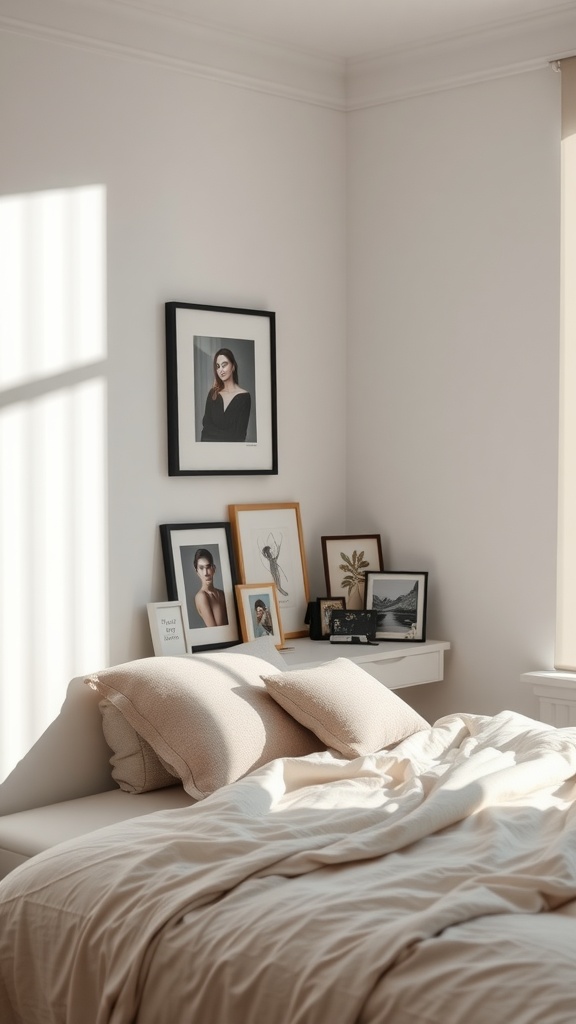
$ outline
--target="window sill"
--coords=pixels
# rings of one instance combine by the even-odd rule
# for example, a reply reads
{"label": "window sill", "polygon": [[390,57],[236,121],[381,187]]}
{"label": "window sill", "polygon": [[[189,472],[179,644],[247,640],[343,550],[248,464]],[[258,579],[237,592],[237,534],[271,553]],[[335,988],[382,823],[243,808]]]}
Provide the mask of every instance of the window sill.
{"label": "window sill", "polygon": [[576,673],[552,670],[529,672],[522,674],[521,681],[528,683],[532,686],[533,692],[539,701],[539,716],[542,721],[558,727],[576,726]]}
{"label": "window sill", "polygon": [[576,673],[554,670],[550,671],[535,671],[522,674],[521,679],[523,681],[543,689],[559,688],[569,690],[576,689]]}

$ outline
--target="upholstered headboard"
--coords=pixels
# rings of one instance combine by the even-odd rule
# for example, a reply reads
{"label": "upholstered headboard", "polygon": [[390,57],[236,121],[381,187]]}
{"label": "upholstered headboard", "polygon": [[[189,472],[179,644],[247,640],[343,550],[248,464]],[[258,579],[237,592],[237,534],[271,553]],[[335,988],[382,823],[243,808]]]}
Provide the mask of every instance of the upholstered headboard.
{"label": "upholstered headboard", "polygon": [[111,752],[104,739],[99,705],[100,695],[84,683],[83,678],[78,677],[71,680],[60,713],[0,786],[0,816],[69,799],[85,796],[116,788],[109,769]]}
{"label": "upholstered headboard", "polygon": [[[110,759],[114,755],[105,740],[99,704],[103,696],[85,683],[84,676],[71,679],[60,713],[0,786],[0,816],[116,789],[117,784],[112,775]],[[255,655],[280,668],[286,667],[283,657],[277,651],[272,637],[264,637],[229,648],[229,653]]]}

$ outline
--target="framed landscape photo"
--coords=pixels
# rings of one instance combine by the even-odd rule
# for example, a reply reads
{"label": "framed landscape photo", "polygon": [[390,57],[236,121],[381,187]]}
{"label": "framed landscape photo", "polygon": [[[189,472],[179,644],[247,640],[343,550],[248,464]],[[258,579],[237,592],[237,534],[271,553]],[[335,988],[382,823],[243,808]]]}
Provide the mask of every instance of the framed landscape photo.
{"label": "framed landscape photo", "polygon": [[189,653],[186,643],[182,606],[179,601],[168,601],[161,603],[148,603],[147,608],[155,656],[180,655]]}
{"label": "framed landscape photo", "polygon": [[284,645],[284,640],[276,587],[274,583],[256,584],[237,584],[235,588],[242,638],[244,642],[249,642],[264,636],[268,636],[274,639],[276,647],[280,650]]}
{"label": "framed landscape photo", "polygon": [[211,475],[274,474],[278,473],[275,334],[275,314],[268,311],[174,302],[165,303],[168,449],[169,475]]}
{"label": "framed landscape photo", "polygon": [[325,536],[321,538],[326,585],[328,592],[331,596],[344,596],[347,609],[364,609],[365,575],[367,571],[383,571],[382,547],[380,535],[352,535],[350,536]]}
{"label": "framed landscape photo", "polygon": [[229,514],[240,581],[245,584],[265,581],[275,583],[284,635],[289,638],[309,635],[305,623],[309,592],[308,577],[299,507],[298,503],[277,503],[252,505],[229,505]]}
{"label": "framed landscape photo", "polygon": [[377,625],[376,638],[382,640],[421,642],[426,640],[426,620],[428,572],[370,572],[366,572],[365,608],[377,611]]}
{"label": "framed landscape photo", "polygon": [[231,539],[230,523],[195,523],[191,524],[161,524],[160,531],[168,598],[181,603],[187,649],[189,653],[204,649],[214,649],[230,646],[239,642],[239,633],[236,613],[234,588],[237,581]]}

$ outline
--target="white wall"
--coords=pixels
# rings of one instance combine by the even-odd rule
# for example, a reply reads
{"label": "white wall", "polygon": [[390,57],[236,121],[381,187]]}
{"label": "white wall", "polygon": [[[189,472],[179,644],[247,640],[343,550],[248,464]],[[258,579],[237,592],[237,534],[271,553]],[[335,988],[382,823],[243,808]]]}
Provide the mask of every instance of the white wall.
{"label": "white wall", "polygon": [[[0,33],[0,139],[0,192],[6,194],[98,182],[106,185],[108,208],[108,420],[109,656],[112,663],[152,653],[145,602],[166,598],[158,526],[161,522],[211,522],[228,520],[228,503],[300,501],[312,591],[324,593],[320,535],[344,530],[346,480],[341,460],[330,453],[345,443],[345,126],[342,112],[196,77],[163,67],[12,33]],[[276,312],[277,341],[279,476],[170,478],[167,474],[163,303],[170,300],[270,309]],[[70,674],[98,667],[79,663]]]}
{"label": "white wall", "polygon": [[447,713],[455,709],[489,713],[508,707],[536,715],[535,699],[519,682],[520,672],[552,665],[554,635],[559,305],[559,76],[549,68],[350,113],[348,122],[350,259],[348,373],[352,397],[349,424],[348,527],[358,522],[382,532],[385,569],[430,571],[429,636],[451,640],[445,684],[423,689],[410,694],[424,714]]}
{"label": "white wall", "polygon": [[[521,671],[551,664],[554,627],[559,249],[559,81],[548,68],[350,111],[187,74],[185,69],[39,34],[0,33],[0,191],[5,194],[98,182],[106,185],[108,205],[108,501],[110,661],[152,653],[144,604],[165,597],[158,523],[224,521],[229,503],[300,500],[313,596],[324,591],[319,537],[341,531],[382,533],[386,567],[430,571],[429,634],[453,642],[444,685],[412,692],[411,699],[429,716],[457,708],[491,713],[504,705],[535,713],[535,703],[518,682]],[[279,477],[168,478],[166,467],[163,304],[167,299],[273,309],[278,316]],[[340,457],[347,437],[348,459]]]}

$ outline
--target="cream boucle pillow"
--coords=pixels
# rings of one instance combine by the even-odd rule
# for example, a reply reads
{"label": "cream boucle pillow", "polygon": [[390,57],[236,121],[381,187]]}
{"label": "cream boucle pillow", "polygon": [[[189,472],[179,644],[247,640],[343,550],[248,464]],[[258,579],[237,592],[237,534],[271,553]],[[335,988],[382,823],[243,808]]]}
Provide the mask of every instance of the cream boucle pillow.
{"label": "cream boucle pillow", "polygon": [[119,710],[109,701],[105,699],[99,702],[105,740],[112,751],[110,762],[112,766],[112,776],[120,788],[129,793],[138,794],[180,784],[179,780],[164,767],[152,748],[134,729]]}
{"label": "cream boucle pillow", "polygon": [[86,678],[86,682],[119,710],[138,735],[144,738],[158,757],[181,781],[189,795],[200,799],[277,757],[305,755],[323,747],[318,738],[286,713],[268,694],[261,677],[274,672],[275,666],[262,658],[224,651],[185,657],[153,657],[134,661],[103,670]]}
{"label": "cream boucle pillow", "polygon": [[[138,794],[179,784],[181,780],[165,767],[150,745],[135,730],[120,711],[109,700],[103,700],[99,703],[105,740],[113,752],[110,761],[112,768],[112,777],[121,789],[129,793]],[[263,637],[227,649],[226,653],[234,654],[243,653],[262,657],[274,667],[284,669],[286,664],[283,658],[278,652],[272,637]]]}
{"label": "cream boucle pillow", "polygon": [[399,697],[354,662],[346,658],[340,658],[319,667],[262,675],[263,680],[271,696],[300,723],[310,729],[328,746],[350,758],[371,753],[396,743],[417,731],[429,728],[429,724]]}

